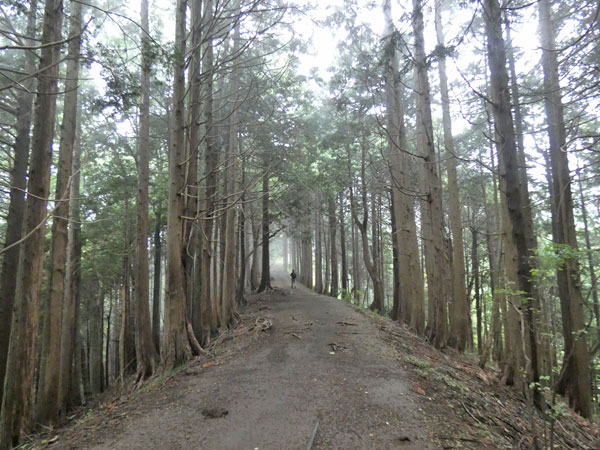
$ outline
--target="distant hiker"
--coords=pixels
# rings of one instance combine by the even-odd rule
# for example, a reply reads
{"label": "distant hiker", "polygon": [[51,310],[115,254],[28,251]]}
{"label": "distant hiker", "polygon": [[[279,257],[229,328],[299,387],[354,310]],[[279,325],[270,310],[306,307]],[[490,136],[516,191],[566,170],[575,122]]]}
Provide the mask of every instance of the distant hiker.
{"label": "distant hiker", "polygon": [[297,276],[294,270],[295,269],[293,269],[290,275],[291,281],[291,288],[295,288],[295,281]]}

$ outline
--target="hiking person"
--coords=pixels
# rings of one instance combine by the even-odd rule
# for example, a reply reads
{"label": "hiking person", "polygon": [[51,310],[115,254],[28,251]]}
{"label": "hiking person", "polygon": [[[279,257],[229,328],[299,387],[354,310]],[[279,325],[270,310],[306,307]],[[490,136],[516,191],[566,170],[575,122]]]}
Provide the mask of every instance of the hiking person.
{"label": "hiking person", "polygon": [[291,281],[291,288],[295,288],[295,281],[297,276],[294,270],[295,269],[293,269],[290,275]]}

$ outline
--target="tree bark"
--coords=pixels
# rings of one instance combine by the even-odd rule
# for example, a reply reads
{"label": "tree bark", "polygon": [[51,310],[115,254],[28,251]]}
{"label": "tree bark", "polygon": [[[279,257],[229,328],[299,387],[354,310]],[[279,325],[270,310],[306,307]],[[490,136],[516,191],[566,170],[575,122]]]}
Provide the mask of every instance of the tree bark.
{"label": "tree bark", "polygon": [[90,392],[93,394],[98,394],[102,392],[104,384],[103,351],[103,325],[104,303],[104,292],[99,284],[99,280],[95,279],[93,283],[95,290],[88,298],[88,302],[92,303],[88,305],[89,340],[89,380]]}
{"label": "tree bark", "polygon": [[[254,293],[258,289],[259,283],[259,262],[261,258],[260,233],[259,223],[255,213],[254,208],[252,208],[251,219],[252,241],[252,258],[250,272],[250,283],[251,289]],[[297,271],[295,252],[295,240],[292,246],[292,264],[295,266]]]}
{"label": "tree bark", "polygon": [[416,227],[413,197],[410,192],[409,171],[409,156],[405,153],[408,148],[404,119],[404,107],[402,86],[399,70],[399,60],[395,32],[388,3],[386,1],[384,11],[386,15],[386,35],[389,40],[387,54],[389,59],[386,68],[386,93],[388,124],[388,144],[392,199],[392,212],[396,225],[396,230],[392,237],[397,248],[397,264],[400,270],[398,275],[399,291],[398,319],[410,325],[418,334],[422,334],[424,330],[424,293]]}
{"label": "tree bark", "polygon": [[183,254],[183,262],[185,272],[188,318],[198,338],[202,339],[201,324],[201,306],[202,298],[199,291],[201,283],[197,276],[202,274],[199,265],[201,246],[198,242],[200,231],[199,211],[200,207],[200,193],[198,175],[199,152],[201,145],[200,130],[202,122],[201,98],[202,92],[202,81],[201,64],[203,47],[202,42],[202,0],[191,0],[190,32],[191,38],[189,64],[188,89],[189,93],[188,112],[188,120],[186,130],[186,186],[184,200],[184,232],[183,237],[185,250]]}
{"label": "tree bark", "polygon": [[[379,266],[378,262],[375,258],[376,255],[370,252],[367,231],[369,214],[367,194],[366,175],[366,144],[363,139],[361,147],[362,154],[361,157],[361,187],[362,207],[363,217],[362,222],[358,216],[357,207],[352,187],[350,190],[350,197],[352,216],[355,223],[361,234],[361,238],[364,262],[370,277],[373,282],[373,300],[369,308],[383,314],[383,307],[384,293],[383,286],[379,272]],[[350,160],[350,155],[348,155],[348,165]],[[351,170],[349,165],[348,170]]]}
{"label": "tree bark", "polygon": [[167,238],[167,294],[165,302],[163,353],[162,359],[166,368],[171,369],[187,361],[191,356],[191,350],[187,335],[186,322],[186,293],[184,284],[185,276],[182,262],[183,208],[183,200],[182,195],[185,188],[185,175],[183,166],[185,157],[184,140],[185,125],[184,114],[185,81],[186,23],[186,0],[178,0],[176,11],[176,28],[174,64],[173,110],[174,114],[174,125],[172,143],[169,153],[169,192]]}
{"label": "tree bark", "polygon": [[335,197],[329,193],[328,202],[329,229],[330,233],[330,246],[331,250],[330,254],[331,260],[331,287],[329,291],[329,295],[336,298],[339,294],[339,276],[338,267],[337,248],[336,235],[337,230],[336,207]]}
{"label": "tree bark", "polygon": [[80,300],[79,295],[81,276],[81,241],[80,236],[81,232],[80,215],[80,159],[81,149],[79,124],[73,151],[72,180],[70,189],[68,241],[66,264],[65,287],[62,334],[62,344],[59,391],[59,402],[63,415],[67,410],[81,402],[79,398],[79,380],[76,370],[77,355],[80,351],[79,324],[79,306]]}
{"label": "tree bark", "polygon": [[466,293],[463,240],[463,235],[457,172],[457,160],[452,132],[450,109],[450,101],[446,71],[446,65],[444,37],[441,18],[442,0],[435,0],[435,20],[438,48],[443,49],[440,53],[438,64],[442,105],[442,114],[444,141],[446,156],[449,209],[449,219],[452,238],[452,296],[453,306],[450,318],[450,337],[449,344],[461,352],[465,350],[469,337],[469,306]]}
{"label": "tree bark", "polygon": [[442,348],[446,346],[448,337],[448,318],[446,302],[448,277],[447,270],[447,260],[444,239],[444,231],[441,188],[437,171],[437,161],[433,138],[433,130],[430,101],[430,92],[424,43],[424,29],[422,5],[422,0],[413,0],[413,13],[412,17],[415,40],[415,62],[417,105],[417,143],[420,155],[424,158],[421,166],[422,206],[421,210],[422,222],[422,231],[424,242],[425,266],[427,277],[430,316],[428,339],[436,348]]}
{"label": "tree bark", "polygon": [[582,182],[581,170],[578,166],[577,170],[578,184],[580,200],[580,205],[584,227],[584,235],[587,258],[588,268],[590,276],[591,290],[593,302],[593,309],[596,322],[596,326],[598,329],[598,333],[600,333],[600,303],[598,297],[597,275],[594,266],[589,228],[587,208],[586,207]]}
{"label": "tree bark", "polygon": [[314,217],[315,223],[315,290],[318,294],[322,294],[324,286],[323,281],[323,271],[322,238],[321,219],[320,196],[320,192],[317,192],[317,201],[316,199],[317,206],[315,209]]}
{"label": "tree bark", "polygon": [[340,193],[339,200],[339,215],[340,237],[341,266],[341,285],[343,298],[348,298],[349,293],[348,290],[348,260],[346,238],[345,220],[344,213],[343,197],[343,193]]}
{"label": "tree bark", "polygon": [[45,6],[42,38],[41,43],[47,45],[41,50],[40,72],[38,76],[38,92],[34,124],[30,166],[23,234],[29,237],[22,243],[14,302],[14,306],[6,369],[11,376],[5,379],[0,418],[0,448],[9,448],[18,441],[22,433],[30,428],[34,392],[35,342],[37,335],[39,318],[38,313],[39,300],[43,269],[45,228],[50,184],[50,168],[52,157],[52,145],[56,112],[57,88],[60,46],[54,43],[61,41],[63,17],[62,0],[47,0]]}
{"label": "tree bark", "polygon": [[586,329],[578,259],[572,252],[577,250],[578,246],[573,211],[573,205],[566,139],[566,133],[560,84],[560,80],[550,2],[546,0],[540,0],[538,5],[542,48],[542,64],[544,72],[545,108],[548,121],[548,129],[550,144],[550,156],[552,171],[553,198],[555,207],[554,243],[569,250],[561,253],[561,263],[557,270],[558,292],[562,309],[566,372],[569,398],[574,409],[584,417],[588,418],[592,417],[591,382],[586,335]]}
{"label": "tree bark", "polygon": [[[512,236],[515,247],[517,260],[518,289],[524,297],[524,302],[530,350],[529,368],[534,386],[539,386],[538,361],[535,322],[535,289],[531,276],[532,265],[530,245],[533,237],[527,235],[529,229],[524,216],[524,208],[529,208],[528,204],[524,205],[521,181],[518,167],[516,139],[510,104],[505,48],[501,25],[502,21],[501,10],[497,0],[485,0],[483,13],[488,40],[487,45],[488,62],[491,75],[492,105],[494,116],[500,172],[505,191],[506,206],[508,211],[508,217],[512,226]],[[533,401],[538,408],[542,408],[542,397],[538,388],[533,388]]]}
{"label": "tree bark", "polygon": [[268,155],[265,153],[263,160],[262,195],[262,255],[261,280],[257,292],[261,292],[272,289],[270,282],[270,258],[269,243],[270,239],[269,232],[270,227],[269,204],[269,162]]}
{"label": "tree bark", "polygon": [[[13,165],[10,175],[10,199],[6,221],[5,241],[0,283],[0,322],[6,325],[0,327],[0,406],[2,401],[6,366],[9,346],[15,292],[21,245],[13,245],[22,238],[23,223],[25,212],[25,191],[27,183],[27,170],[29,155],[31,124],[32,120],[35,83],[35,76],[23,82],[24,89],[20,92],[17,100],[16,119],[16,135],[13,147]],[[33,40],[35,36],[37,11],[37,0],[31,0],[29,6],[25,43],[33,45]],[[24,69],[25,73],[34,73],[36,58],[34,52],[27,52],[27,57]]]}
{"label": "tree bark", "polygon": [[155,224],[153,244],[154,244],[154,273],[152,313],[152,340],[157,354],[160,354],[160,339],[161,305],[162,268],[162,244],[161,237],[162,215],[162,206],[160,202],[155,211]]}
{"label": "tree bark", "polygon": [[152,342],[152,336],[149,305],[150,298],[149,287],[149,269],[148,246],[149,224],[148,225],[149,205],[149,143],[150,131],[149,127],[150,113],[150,75],[151,67],[150,54],[148,6],[148,0],[141,0],[141,45],[142,49],[141,60],[141,104],[139,110],[139,132],[137,144],[137,170],[138,174],[136,247],[135,284],[136,299],[135,304],[135,339],[137,370],[136,380],[141,380],[152,376],[156,369],[158,357]]}
{"label": "tree bark", "polygon": [[215,221],[215,200],[217,184],[218,149],[215,140],[215,130],[213,116],[213,89],[214,79],[212,30],[213,16],[213,0],[204,0],[203,27],[207,28],[204,37],[205,47],[203,51],[202,69],[204,80],[203,104],[204,140],[204,199],[202,223],[202,235],[200,239],[200,260],[201,282],[200,301],[201,329],[199,333],[201,337],[199,345],[206,346],[210,341],[212,332],[216,330],[215,315],[213,309],[213,288],[211,277],[212,249],[212,238]]}
{"label": "tree bark", "polygon": [[[223,312],[221,326],[230,327],[237,316],[236,287],[237,279],[236,262],[237,244],[238,214],[237,210],[239,185],[238,178],[238,171],[240,155],[239,151],[238,118],[239,85],[240,81],[239,65],[234,61],[231,77],[231,111],[229,122],[228,156],[225,161],[228,167],[226,180],[228,196],[224,237],[225,247],[223,261],[224,261],[222,298]],[[234,26],[232,55],[237,55],[240,47],[240,38],[239,21],[236,21]],[[238,0],[233,5],[235,17],[239,17],[240,11],[240,4]]]}
{"label": "tree bark", "polygon": [[37,422],[44,424],[56,424],[62,406],[59,402],[59,392],[61,349],[62,319],[64,304],[69,203],[69,197],[74,148],[77,128],[79,61],[81,42],[82,7],[80,3],[73,3],[70,18],[70,37],[65,87],[64,107],[56,182],[55,201],[56,205],[53,219],[49,277],[49,292],[47,297],[42,337],[39,381],[37,405]]}

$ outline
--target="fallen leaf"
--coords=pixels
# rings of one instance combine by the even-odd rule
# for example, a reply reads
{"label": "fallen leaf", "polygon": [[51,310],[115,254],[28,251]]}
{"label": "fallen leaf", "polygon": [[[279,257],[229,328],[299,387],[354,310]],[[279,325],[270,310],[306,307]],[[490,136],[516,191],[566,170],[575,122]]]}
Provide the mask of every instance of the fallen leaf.
{"label": "fallen leaf", "polygon": [[415,386],[414,389],[416,392],[422,395],[425,395],[425,391],[419,386]]}
{"label": "fallen leaf", "polygon": [[207,368],[212,367],[217,365],[218,364],[214,361],[208,361],[210,362],[206,362],[201,365],[202,368]]}

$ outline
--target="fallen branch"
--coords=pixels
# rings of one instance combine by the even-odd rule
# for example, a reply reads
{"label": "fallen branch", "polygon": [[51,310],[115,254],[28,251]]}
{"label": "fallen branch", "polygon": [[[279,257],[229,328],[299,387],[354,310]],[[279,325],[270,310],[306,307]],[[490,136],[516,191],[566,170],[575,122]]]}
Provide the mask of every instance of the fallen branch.
{"label": "fallen branch", "polygon": [[314,440],[316,436],[319,424],[319,421],[316,422],[316,423],[310,439],[307,448],[307,450],[311,450],[313,445]]}

